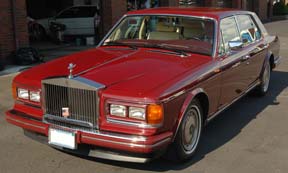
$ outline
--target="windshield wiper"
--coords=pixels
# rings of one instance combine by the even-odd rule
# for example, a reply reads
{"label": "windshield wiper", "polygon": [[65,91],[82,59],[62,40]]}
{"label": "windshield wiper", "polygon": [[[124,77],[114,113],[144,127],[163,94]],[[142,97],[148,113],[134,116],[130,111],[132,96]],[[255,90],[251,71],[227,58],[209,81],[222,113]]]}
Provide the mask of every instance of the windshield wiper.
{"label": "windshield wiper", "polygon": [[133,45],[121,42],[113,41],[108,41],[110,42],[105,42],[105,45],[112,46],[126,46],[134,50],[137,50],[138,48],[138,47]]}
{"label": "windshield wiper", "polygon": [[144,44],[143,47],[150,48],[154,48],[166,50],[171,51],[176,53],[182,57],[190,56],[189,55],[188,53],[187,55],[187,51],[184,51],[186,50],[176,48],[170,47],[165,44]]}

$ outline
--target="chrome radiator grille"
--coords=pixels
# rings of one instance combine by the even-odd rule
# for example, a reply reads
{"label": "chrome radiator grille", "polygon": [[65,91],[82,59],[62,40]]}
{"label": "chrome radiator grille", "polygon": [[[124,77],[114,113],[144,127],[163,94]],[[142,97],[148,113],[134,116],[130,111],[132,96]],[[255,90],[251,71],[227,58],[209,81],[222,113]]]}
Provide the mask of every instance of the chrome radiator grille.
{"label": "chrome radiator grille", "polygon": [[[44,106],[45,110],[44,121],[52,124],[59,125],[67,127],[74,127],[78,129],[81,127],[85,128],[98,129],[98,116],[99,112],[98,89],[103,85],[87,85],[90,81],[84,79],[79,80],[80,78],[71,79],[61,78],[55,79],[49,79],[42,82],[44,101]],[[63,109],[68,108],[69,115],[66,117],[63,116]]]}

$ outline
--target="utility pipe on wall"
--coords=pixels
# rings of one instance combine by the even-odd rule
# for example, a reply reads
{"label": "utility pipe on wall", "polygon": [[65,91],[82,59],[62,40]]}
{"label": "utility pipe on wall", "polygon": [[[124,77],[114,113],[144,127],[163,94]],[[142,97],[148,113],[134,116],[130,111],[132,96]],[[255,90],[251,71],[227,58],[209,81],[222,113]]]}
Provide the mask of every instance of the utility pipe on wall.
{"label": "utility pipe on wall", "polygon": [[16,23],[16,4],[15,0],[10,0],[11,5],[12,17],[13,34],[14,38],[14,44],[16,51],[19,47],[18,36],[17,32]]}

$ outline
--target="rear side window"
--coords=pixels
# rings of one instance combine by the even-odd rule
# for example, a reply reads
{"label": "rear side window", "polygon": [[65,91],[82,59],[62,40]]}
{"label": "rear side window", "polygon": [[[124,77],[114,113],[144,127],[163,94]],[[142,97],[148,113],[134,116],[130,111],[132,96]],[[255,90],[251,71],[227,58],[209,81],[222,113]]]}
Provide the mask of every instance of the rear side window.
{"label": "rear side window", "polygon": [[241,40],[245,43],[247,44],[252,43],[261,38],[261,34],[259,29],[258,28],[255,24],[251,17],[248,15],[238,15],[237,18],[238,23],[240,31]]}
{"label": "rear side window", "polygon": [[238,41],[240,40],[240,36],[238,30],[236,22],[234,17],[230,17],[221,20],[220,27],[223,39],[223,44],[225,48],[225,50],[227,50],[229,49],[228,45],[229,41]]}

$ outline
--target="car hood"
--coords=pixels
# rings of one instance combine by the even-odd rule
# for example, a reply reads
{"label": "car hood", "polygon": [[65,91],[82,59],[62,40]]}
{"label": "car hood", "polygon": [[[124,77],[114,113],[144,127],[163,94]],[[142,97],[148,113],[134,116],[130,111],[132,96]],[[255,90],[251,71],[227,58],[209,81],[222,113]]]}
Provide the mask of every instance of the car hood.
{"label": "car hood", "polygon": [[183,74],[195,69],[211,60],[211,57],[193,54],[184,57],[165,50],[140,48],[135,50],[124,47],[100,47],[74,54],[43,64],[39,65],[24,72],[15,78],[16,82],[23,83],[34,86],[41,87],[41,80],[54,77],[67,77],[69,74],[68,66],[71,62],[76,65],[73,71],[73,75],[82,77],[102,84],[106,86],[106,89],[125,93],[126,92],[132,93],[135,95],[142,95],[149,92],[159,90],[163,90],[169,85],[170,81],[177,79]]}

